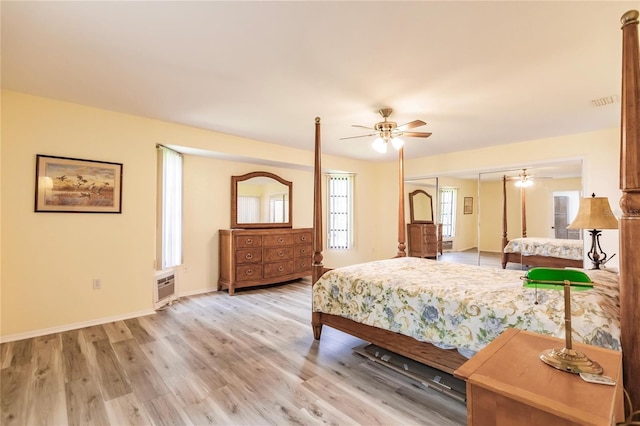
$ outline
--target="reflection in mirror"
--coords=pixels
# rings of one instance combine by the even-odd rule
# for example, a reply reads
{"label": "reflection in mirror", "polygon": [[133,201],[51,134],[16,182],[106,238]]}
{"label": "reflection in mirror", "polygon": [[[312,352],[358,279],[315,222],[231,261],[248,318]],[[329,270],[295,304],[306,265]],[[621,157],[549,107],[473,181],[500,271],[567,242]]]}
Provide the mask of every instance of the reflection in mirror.
{"label": "reflection in mirror", "polygon": [[[443,253],[442,224],[437,223],[438,213],[438,178],[424,178],[422,179],[415,179],[405,180],[406,197],[405,202],[409,201],[409,219],[407,223],[407,233],[408,255],[414,257],[420,257],[436,259]],[[435,197],[435,205],[433,200]]]}
{"label": "reflection in mirror", "polygon": [[[481,213],[479,219],[479,236],[480,264],[486,266],[505,265],[507,269],[526,269],[533,260],[509,255],[503,256],[504,247],[511,241],[517,238],[556,239],[579,239],[582,233],[566,230],[576,214],[582,189],[582,161],[572,161],[545,165],[527,166],[525,171],[521,168],[485,173],[481,173],[479,183],[479,200]],[[530,185],[522,185],[524,173]],[[512,250],[513,243],[505,251]]]}
{"label": "reflection in mirror", "polygon": [[[501,268],[503,224],[503,176],[509,177],[506,187],[507,198],[506,215],[508,239],[520,237],[525,230],[528,237],[560,238],[565,239],[581,238],[581,233],[565,229],[575,216],[582,193],[582,160],[534,165],[520,165],[489,172],[468,172],[438,177],[438,191],[426,190],[434,195],[434,209],[436,221],[443,224],[443,242],[444,254],[438,260],[449,262],[463,263]],[[523,190],[514,184],[525,169],[533,184]],[[464,197],[473,197],[473,208],[470,214],[464,214]],[[509,263],[507,269],[521,269],[522,265]],[[421,180],[407,178],[406,186]],[[523,211],[523,194],[526,207]]]}
{"label": "reflection in mirror", "polygon": [[291,227],[291,197],[292,183],[283,179],[276,175],[266,172],[255,172],[240,176],[232,176],[232,195],[231,199],[232,209],[231,221],[233,228],[264,228]]}
{"label": "reflection in mirror", "polygon": [[434,223],[432,196],[425,191],[420,189],[419,189],[409,193],[410,217],[410,223]]}

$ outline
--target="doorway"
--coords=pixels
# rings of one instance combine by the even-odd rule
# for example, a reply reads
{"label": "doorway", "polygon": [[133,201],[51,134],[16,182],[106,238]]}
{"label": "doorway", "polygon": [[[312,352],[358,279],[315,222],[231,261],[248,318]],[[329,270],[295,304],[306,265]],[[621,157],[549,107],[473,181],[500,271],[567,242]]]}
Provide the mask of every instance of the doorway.
{"label": "doorway", "polygon": [[578,240],[581,236],[581,230],[567,229],[567,226],[574,220],[577,213],[577,209],[579,204],[579,191],[564,191],[562,192],[554,192],[553,194],[554,238],[559,239],[569,239]]}

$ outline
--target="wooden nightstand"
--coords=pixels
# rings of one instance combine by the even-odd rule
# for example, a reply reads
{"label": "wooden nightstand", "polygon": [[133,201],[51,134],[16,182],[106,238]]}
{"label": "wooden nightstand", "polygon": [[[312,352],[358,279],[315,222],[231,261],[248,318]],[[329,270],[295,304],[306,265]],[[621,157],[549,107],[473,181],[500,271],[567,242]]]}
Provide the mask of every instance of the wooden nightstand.
{"label": "wooden nightstand", "polygon": [[572,425],[612,425],[624,419],[624,407],[622,379],[622,354],[618,352],[588,345],[573,344],[574,348],[600,364],[604,370],[604,375],[611,377],[617,382],[615,386],[587,383],[577,375],[557,370],[539,361],[539,353],[544,350],[564,347],[564,340],[515,329],[508,329],[481,351],[454,372],[455,376],[466,381],[468,425],[523,425],[557,426]]}

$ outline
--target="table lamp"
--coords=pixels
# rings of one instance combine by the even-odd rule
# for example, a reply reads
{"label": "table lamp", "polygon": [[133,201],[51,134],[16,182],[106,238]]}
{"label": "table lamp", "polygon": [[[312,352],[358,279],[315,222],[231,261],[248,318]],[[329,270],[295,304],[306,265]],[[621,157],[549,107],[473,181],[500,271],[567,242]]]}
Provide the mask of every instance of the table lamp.
{"label": "table lamp", "polygon": [[539,354],[539,359],[548,365],[562,371],[576,374],[587,373],[601,375],[604,369],[596,362],[588,358],[585,354],[574,349],[572,343],[571,298],[571,288],[577,291],[587,290],[593,287],[591,280],[583,271],[570,269],[550,268],[531,268],[524,278],[524,287],[529,287],[549,289],[564,289],[564,312],[565,334],[565,346],[561,348],[548,349]]}
{"label": "table lamp", "polygon": [[597,197],[593,193],[591,198],[582,198],[580,202],[579,209],[575,219],[566,229],[588,229],[592,239],[591,247],[588,253],[588,257],[592,261],[593,269],[600,269],[600,265],[604,264],[610,259],[600,246],[599,240],[601,233],[600,229],[618,229],[618,222],[611,209],[608,198],[604,197]]}

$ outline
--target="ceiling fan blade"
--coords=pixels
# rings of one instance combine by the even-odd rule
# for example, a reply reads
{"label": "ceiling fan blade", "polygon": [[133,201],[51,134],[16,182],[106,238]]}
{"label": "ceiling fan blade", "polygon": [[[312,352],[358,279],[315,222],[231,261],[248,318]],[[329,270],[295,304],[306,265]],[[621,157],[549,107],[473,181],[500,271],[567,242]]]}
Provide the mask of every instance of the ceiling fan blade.
{"label": "ceiling fan blade", "polygon": [[425,138],[431,136],[432,134],[433,133],[425,132],[402,132],[402,135],[400,136],[415,137],[421,137]]}
{"label": "ceiling fan blade", "polygon": [[368,137],[378,135],[378,133],[373,133],[371,134],[363,135],[348,137],[339,138],[339,140],[352,139],[357,138]]}
{"label": "ceiling fan blade", "polygon": [[421,120],[415,120],[413,121],[396,127],[396,129],[401,131],[406,130],[413,128],[418,127],[425,125],[427,123]]}
{"label": "ceiling fan blade", "polygon": [[352,127],[364,128],[370,130],[375,130],[374,128],[361,125],[352,125]]}

